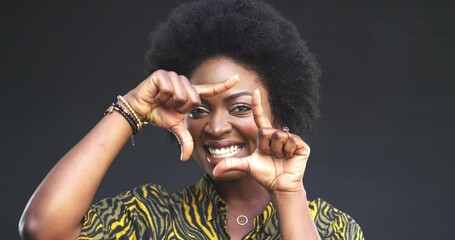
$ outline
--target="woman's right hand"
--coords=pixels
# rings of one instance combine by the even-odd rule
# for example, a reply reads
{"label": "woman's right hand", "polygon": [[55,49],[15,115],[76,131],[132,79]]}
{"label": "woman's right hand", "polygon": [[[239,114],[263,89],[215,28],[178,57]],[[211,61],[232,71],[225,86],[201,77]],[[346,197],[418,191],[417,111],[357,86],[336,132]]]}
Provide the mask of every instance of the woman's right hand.
{"label": "woman's right hand", "polygon": [[[131,128],[119,114],[110,114],[104,118],[80,141],[69,152],[63,156],[45,178],[32,196],[24,211],[19,224],[21,236],[26,239],[74,239],[81,234],[81,221],[91,204],[98,188],[102,180],[112,163],[127,141],[131,133]],[[202,97],[209,97],[225,91],[233,87],[238,81],[238,77],[233,77],[220,84],[192,86],[186,77],[162,70],[158,70],[123,97],[143,120],[152,122],[158,126],[168,129],[174,133],[181,143],[182,151],[182,160],[187,160],[191,155],[193,148],[192,138],[184,124],[184,115],[200,103]],[[116,131],[111,131],[114,125]]]}
{"label": "woman's right hand", "polygon": [[188,160],[192,153],[194,145],[192,137],[184,124],[184,115],[202,103],[200,97],[210,97],[219,94],[232,88],[239,80],[237,75],[233,76],[220,84],[193,85],[189,82],[188,78],[171,71],[157,70],[141,83],[134,89],[127,93],[124,97],[141,119],[151,123],[159,127],[165,128],[172,132],[177,138],[181,147],[181,160]]}

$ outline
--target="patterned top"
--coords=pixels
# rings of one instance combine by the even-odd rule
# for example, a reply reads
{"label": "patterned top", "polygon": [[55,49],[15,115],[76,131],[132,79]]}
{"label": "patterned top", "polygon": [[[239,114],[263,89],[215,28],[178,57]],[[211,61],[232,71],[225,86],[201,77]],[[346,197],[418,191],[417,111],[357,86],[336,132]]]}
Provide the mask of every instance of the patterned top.
{"label": "patterned top", "polygon": [[[210,177],[206,175],[194,185],[189,187],[178,193],[170,194],[159,185],[147,184],[112,198],[105,199],[91,206],[83,220],[81,233],[78,239],[82,240],[87,239],[229,239],[226,223],[226,205],[215,191]],[[363,234],[358,224],[348,215],[335,208],[320,198],[312,201],[308,201],[308,205],[320,236],[324,239],[350,239],[360,240],[364,239]],[[276,210],[271,202],[265,210],[254,219],[254,228],[242,239],[280,239],[280,235]]]}

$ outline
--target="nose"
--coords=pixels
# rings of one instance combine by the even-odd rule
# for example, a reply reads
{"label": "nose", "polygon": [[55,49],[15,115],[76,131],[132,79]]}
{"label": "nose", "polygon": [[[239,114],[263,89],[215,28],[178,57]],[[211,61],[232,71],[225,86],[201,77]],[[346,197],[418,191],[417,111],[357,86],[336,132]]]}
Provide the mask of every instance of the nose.
{"label": "nose", "polygon": [[212,112],[209,117],[209,119],[204,128],[204,131],[208,134],[214,137],[220,137],[229,132],[232,130],[232,126],[228,121],[227,117],[225,114],[220,112],[216,113],[217,112]]}

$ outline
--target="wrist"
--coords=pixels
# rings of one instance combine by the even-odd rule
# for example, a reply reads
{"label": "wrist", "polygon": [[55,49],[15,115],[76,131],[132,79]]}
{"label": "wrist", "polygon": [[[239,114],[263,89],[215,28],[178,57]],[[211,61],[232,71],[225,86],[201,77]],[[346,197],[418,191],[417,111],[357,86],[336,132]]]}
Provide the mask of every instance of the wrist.
{"label": "wrist", "polygon": [[[149,123],[144,121],[139,117],[139,113],[136,112],[128,101],[123,96],[119,95],[117,97],[117,102],[112,103],[112,105],[105,111],[105,115],[111,113],[115,111],[122,115],[125,119],[130,125],[132,129],[133,133],[133,135],[140,131],[142,127]],[[135,99],[133,98],[128,98],[131,99]],[[134,146],[134,142],[133,140],[133,144]]]}
{"label": "wrist", "polygon": [[[124,95],[123,96],[124,100],[127,102],[140,120],[142,122],[147,122],[147,115],[141,106],[141,105],[134,96],[134,92],[133,94],[131,91]],[[124,104],[119,101],[123,106]]]}
{"label": "wrist", "polygon": [[274,190],[269,190],[269,191],[271,195],[280,196],[287,196],[296,194],[305,193],[306,195],[306,191],[302,180],[294,182],[289,182],[286,184],[287,188],[285,189],[282,187],[280,187]]}
{"label": "wrist", "polygon": [[303,186],[301,188],[290,191],[271,191],[270,194],[273,197],[286,197],[301,196],[305,196],[306,198],[306,191]]}
{"label": "wrist", "polygon": [[303,187],[295,191],[274,191],[271,196],[273,204],[276,207],[280,230],[282,239],[302,239],[303,237],[306,239],[320,239],[312,214],[309,207],[305,189]]}
{"label": "wrist", "polygon": [[271,191],[270,194],[272,201],[275,204],[288,202],[299,201],[307,201],[307,195],[306,191],[303,186],[301,188],[293,190],[294,191]]}

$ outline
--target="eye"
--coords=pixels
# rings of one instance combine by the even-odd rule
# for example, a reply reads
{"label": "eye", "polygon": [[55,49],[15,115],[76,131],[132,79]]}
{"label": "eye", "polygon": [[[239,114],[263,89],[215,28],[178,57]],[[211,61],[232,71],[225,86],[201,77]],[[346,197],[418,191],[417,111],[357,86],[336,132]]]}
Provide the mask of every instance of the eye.
{"label": "eye", "polygon": [[202,107],[197,107],[199,108],[196,108],[192,110],[188,113],[188,116],[193,119],[201,118],[202,117],[208,114],[209,112],[208,110]]}
{"label": "eye", "polygon": [[250,106],[242,104],[243,105],[237,105],[230,111],[236,114],[247,114],[251,112],[252,108]]}

